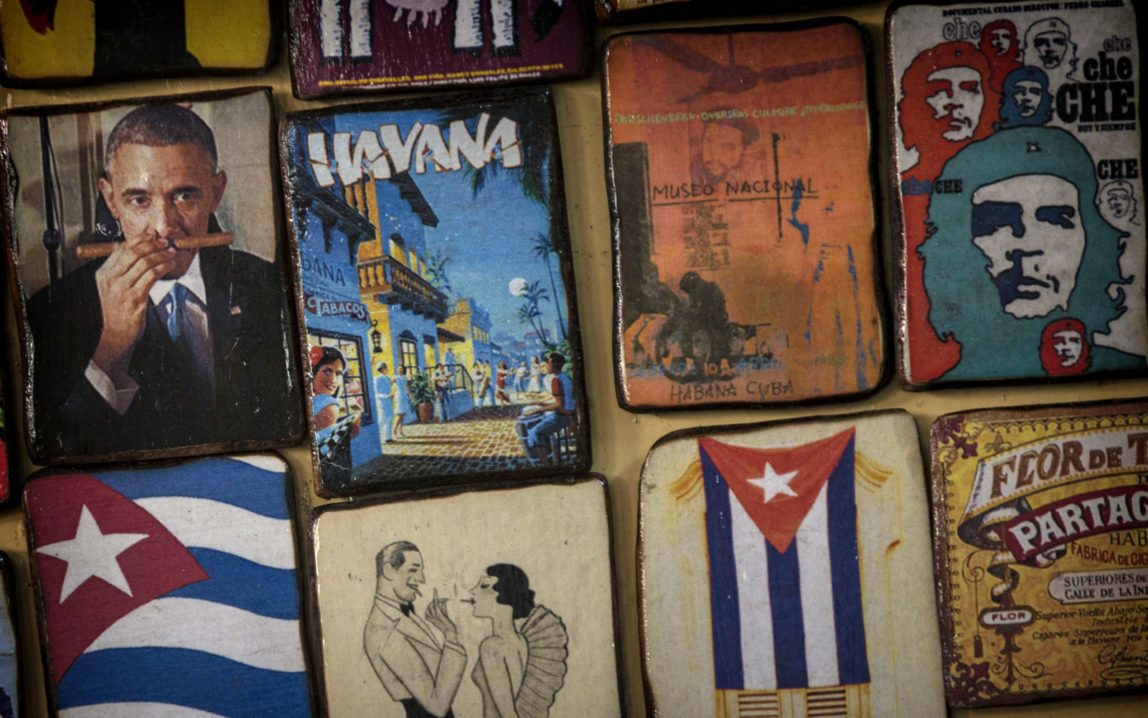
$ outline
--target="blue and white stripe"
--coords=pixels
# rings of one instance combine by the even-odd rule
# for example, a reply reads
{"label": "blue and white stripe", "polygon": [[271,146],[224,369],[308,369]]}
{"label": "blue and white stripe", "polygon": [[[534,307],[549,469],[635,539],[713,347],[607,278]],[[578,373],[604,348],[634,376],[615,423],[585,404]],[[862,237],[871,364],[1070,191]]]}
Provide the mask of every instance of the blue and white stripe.
{"label": "blue and white stripe", "polygon": [[709,549],[715,678],[718,690],[773,690],[868,683],[869,675],[862,609],[855,516],[854,475],[854,449],[851,441],[784,554],[769,544],[729,488],[704,450],[701,455],[707,510],[707,540]]}
{"label": "blue and white stripe", "polygon": [[97,478],[155,516],[191,553],[211,578],[184,586],[125,615],[99,636],[65,673],[56,691],[61,717],[132,718],[161,715],[177,718],[204,718],[208,716],[310,716],[310,701],[301,640],[294,549],[287,502],[284,464],[274,457],[245,457],[241,459],[211,458],[165,469],[162,477],[144,476],[132,471],[99,473]]}

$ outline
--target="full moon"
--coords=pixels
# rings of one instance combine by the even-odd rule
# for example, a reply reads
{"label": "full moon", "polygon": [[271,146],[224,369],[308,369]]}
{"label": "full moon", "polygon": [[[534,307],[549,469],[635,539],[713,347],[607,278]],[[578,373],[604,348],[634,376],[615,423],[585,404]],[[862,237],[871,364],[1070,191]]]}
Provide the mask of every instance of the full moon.
{"label": "full moon", "polygon": [[521,277],[516,277],[509,282],[509,290],[512,295],[517,297],[522,295],[526,291],[527,281]]}

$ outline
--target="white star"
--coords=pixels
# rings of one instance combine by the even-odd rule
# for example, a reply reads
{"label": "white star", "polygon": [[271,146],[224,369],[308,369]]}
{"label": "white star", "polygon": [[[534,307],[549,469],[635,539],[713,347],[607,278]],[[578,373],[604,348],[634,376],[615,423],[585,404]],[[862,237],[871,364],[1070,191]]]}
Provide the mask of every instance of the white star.
{"label": "white star", "polygon": [[767,503],[781,493],[790,497],[798,495],[791,489],[788,484],[797,474],[797,470],[781,474],[776,473],[772,466],[767,462],[764,469],[764,475],[756,479],[749,479],[748,483],[758,486],[764,490],[764,503]]}
{"label": "white star", "polygon": [[61,591],[60,603],[67,599],[70,594],[91,577],[98,577],[130,596],[132,592],[116,558],[130,547],[147,538],[148,534],[117,533],[113,534],[103,534],[88,508],[84,504],[73,539],[39,547],[37,551],[67,562],[67,567]]}

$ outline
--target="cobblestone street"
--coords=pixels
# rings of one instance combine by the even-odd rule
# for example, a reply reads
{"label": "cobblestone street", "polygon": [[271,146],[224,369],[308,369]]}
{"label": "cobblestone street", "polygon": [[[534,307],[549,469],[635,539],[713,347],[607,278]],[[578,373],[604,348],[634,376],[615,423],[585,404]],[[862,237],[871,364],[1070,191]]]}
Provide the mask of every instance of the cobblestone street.
{"label": "cobblestone street", "polygon": [[398,479],[429,475],[456,474],[466,472],[494,472],[511,469],[523,469],[531,466],[522,449],[516,434],[514,420],[522,410],[520,406],[477,407],[448,422],[414,423],[403,426],[406,437],[383,445],[384,455],[355,468],[355,477],[369,475]]}

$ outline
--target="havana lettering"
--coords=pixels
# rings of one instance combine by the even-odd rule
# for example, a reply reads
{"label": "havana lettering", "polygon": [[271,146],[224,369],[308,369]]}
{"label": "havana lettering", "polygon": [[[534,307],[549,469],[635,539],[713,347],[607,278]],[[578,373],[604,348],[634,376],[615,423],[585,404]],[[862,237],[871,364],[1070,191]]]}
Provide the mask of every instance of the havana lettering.
{"label": "havana lettering", "polygon": [[[738,386],[732,382],[718,382],[712,381],[707,383],[699,383],[680,385],[671,385],[670,390],[670,401],[677,403],[696,401],[709,401],[726,399],[735,400],[739,395]],[[750,379],[743,387],[745,394],[758,397],[763,402],[782,396],[795,393],[792,379],[769,381]]]}
{"label": "havana lettering", "polygon": [[302,270],[307,273],[312,274],[324,280],[343,286],[348,284],[341,268],[328,264],[320,259],[309,256],[305,254],[301,256]]}
{"label": "havana lettering", "polygon": [[681,402],[732,399],[737,399],[737,387],[732,383],[704,383],[706,384],[683,385],[670,385],[670,402]]}
{"label": "havana lettering", "polygon": [[[515,122],[505,117],[499,119],[488,132],[491,120],[490,114],[482,113],[477,117],[475,134],[471,135],[464,120],[452,121],[445,133],[437,125],[414,122],[403,139],[396,124],[381,125],[376,132],[366,130],[360,131],[352,146],[352,132],[337,132],[328,140],[326,132],[312,132],[307,135],[308,158],[317,183],[323,187],[334,186],[336,173],[342,185],[354,184],[366,173],[375,179],[383,179],[412,170],[417,174],[425,174],[429,165],[436,172],[463,170],[462,159],[473,169],[480,169],[497,158],[504,169],[521,167],[523,159]],[[330,158],[332,153],[334,158],[333,168]]]}
{"label": "havana lettering", "polygon": [[1135,532],[1131,531],[1117,532],[1109,534],[1109,541],[1111,545],[1144,547],[1148,545],[1148,530],[1141,529]]}

